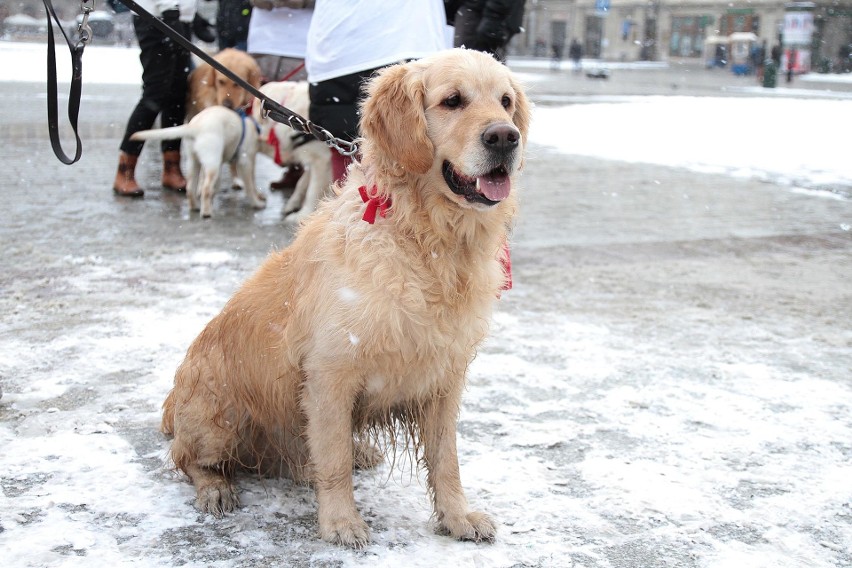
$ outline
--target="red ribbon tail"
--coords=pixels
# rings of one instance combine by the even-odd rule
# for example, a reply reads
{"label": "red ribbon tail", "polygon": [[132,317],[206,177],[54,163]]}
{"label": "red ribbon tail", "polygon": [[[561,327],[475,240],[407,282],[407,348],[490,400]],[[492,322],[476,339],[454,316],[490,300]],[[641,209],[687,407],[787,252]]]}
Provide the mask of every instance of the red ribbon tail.
{"label": "red ribbon tail", "polygon": [[505,242],[503,246],[503,254],[499,255],[499,260],[502,266],[505,279],[501,290],[511,290],[513,286],[510,251],[508,242]]}

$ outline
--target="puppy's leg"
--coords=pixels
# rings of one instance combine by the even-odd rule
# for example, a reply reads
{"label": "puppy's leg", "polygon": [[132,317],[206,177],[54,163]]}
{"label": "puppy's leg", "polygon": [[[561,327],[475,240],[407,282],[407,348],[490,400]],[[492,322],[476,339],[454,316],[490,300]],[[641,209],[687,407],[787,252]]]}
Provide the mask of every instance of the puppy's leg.
{"label": "puppy's leg", "polygon": [[306,168],[301,177],[297,181],[293,192],[286,202],[282,212],[284,216],[286,216],[301,209],[303,205],[308,188],[311,176],[311,170]]}
{"label": "puppy's leg", "polygon": [[246,156],[239,157],[236,163],[237,172],[243,181],[247,196],[252,206],[257,209],[261,209],[266,207],[266,196],[258,191],[255,181],[255,161],[254,156]]}
{"label": "puppy's leg", "polygon": [[306,177],[309,177],[309,183],[306,189],[304,197],[302,201],[300,210],[292,220],[294,222],[299,222],[305,217],[311,214],[317,207],[320,200],[331,185],[332,181],[332,176],[331,167],[329,163],[327,150],[324,147],[319,155],[315,152],[312,154],[310,163],[306,165],[305,172],[300,182]]}
{"label": "puppy's leg", "polygon": [[239,169],[235,164],[231,163],[230,166],[230,171],[232,178],[232,190],[242,190],[247,184],[251,183],[241,176]]}
{"label": "puppy's leg", "polygon": [[436,397],[424,409],[419,421],[426,465],[428,472],[428,482],[432,495],[435,513],[440,531],[462,540],[483,541],[493,541],[496,531],[495,523],[489,516],[481,512],[470,511],[461,485],[456,444],[456,424],[460,394]]}
{"label": "puppy's leg", "polygon": [[189,166],[187,191],[186,192],[189,204],[190,210],[199,210],[198,198],[200,167],[199,161],[193,153],[191,157]]}
{"label": "puppy's leg", "polygon": [[213,168],[203,165],[201,171],[200,194],[201,205],[200,212],[202,217],[207,218],[212,217],[212,202],[216,187],[219,181],[219,165]]}
{"label": "puppy's leg", "polygon": [[353,461],[352,410],[355,399],[354,382],[351,377],[340,376],[332,373],[308,373],[300,405],[307,419],[306,430],[318,503],[319,530],[321,538],[327,541],[360,548],[370,540],[368,527],[356,509],[354,498],[352,477]]}

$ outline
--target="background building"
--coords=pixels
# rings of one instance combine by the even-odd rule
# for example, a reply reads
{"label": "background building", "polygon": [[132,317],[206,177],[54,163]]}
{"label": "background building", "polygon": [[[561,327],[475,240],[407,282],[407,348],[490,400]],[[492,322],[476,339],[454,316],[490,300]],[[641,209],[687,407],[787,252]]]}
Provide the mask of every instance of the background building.
{"label": "background building", "polygon": [[[765,46],[768,53],[774,45],[782,45],[784,61],[792,54],[796,71],[836,71],[849,70],[849,47],[852,42],[852,0],[835,0],[812,2],[787,2],[776,0],[723,1],[718,0],[526,0],[525,31],[512,41],[517,54],[549,56],[557,45],[568,45],[574,37],[582,43],[584,57],[613,61],[655,61],[685,58],[712,63],[718,50],[725,51],[729,59],[756,45]],[[755,35],[738,35],[746,46],[730,45],[730,37],[734,33]]]}

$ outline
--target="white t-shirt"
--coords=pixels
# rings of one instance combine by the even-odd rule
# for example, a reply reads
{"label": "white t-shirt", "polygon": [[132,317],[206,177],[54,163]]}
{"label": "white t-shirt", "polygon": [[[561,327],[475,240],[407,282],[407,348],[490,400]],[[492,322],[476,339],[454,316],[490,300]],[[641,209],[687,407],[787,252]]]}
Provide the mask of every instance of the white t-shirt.
{"label": "white t-shirt", "polygon": [[247,52],[255,54],[268,54],[301,59],[305,59],[308,31],[314,10],[306,9],[274,8],[270,10],[254,8],[251,15],[247,41]]}
{"label": "white t-shirt", "polygon": [[163,12],[175,9],[179,10],[180,14],[179,20],[186,23],[191,23],[196,13],[197,0],[137,0],[137,4],[142,8],[156,17],[160,17]]}
{"label": "white t-shirt", "polygon": [[306,61],[308,80],[312,82],[323,81],[409,59],[417,59],[447,48],[445,36],[445,14],[442,0],[317,0],[308,35]]}

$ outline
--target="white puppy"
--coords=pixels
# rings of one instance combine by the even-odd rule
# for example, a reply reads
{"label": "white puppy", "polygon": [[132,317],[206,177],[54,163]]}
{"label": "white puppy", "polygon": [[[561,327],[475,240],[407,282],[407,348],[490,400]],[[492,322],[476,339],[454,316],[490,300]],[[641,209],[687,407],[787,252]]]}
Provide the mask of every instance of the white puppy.
{"label": "white puppy", "polygon": [[136,132],[130,138],[136,140],[158,140],[184,138],[192,140],[187,192],[191,209],[200,211],[202,217],[209,218],[212,214],[212,200],[218,185],[221,166],[226,163],[234,164],[238,177],[243,181],[250,204],[259,209],[265,207],[266,196],[258,191],[255,181],[255,161],[258,148],[259,127],[253,118],[222,106],[212,106],[201,111],[187,124],[168,128]]}
{"label": "white puppy", "polygon": [[[315,210],[320,198],[328,194],[332,179],[330,150],[325,144],[309,136],[298,133],[288,126],[263,117],[259,100],[255,100],[253,107],[253,116],[261,126],[260,143],[259,151],[271,157],[278,165],[301,164],[305,171],[283,209],[286,222],[296,224]],[[269,82],[260,88],[261,92],[296,113],[304,117],[308,116],[310,102],[307,82],[285,82]]]}

